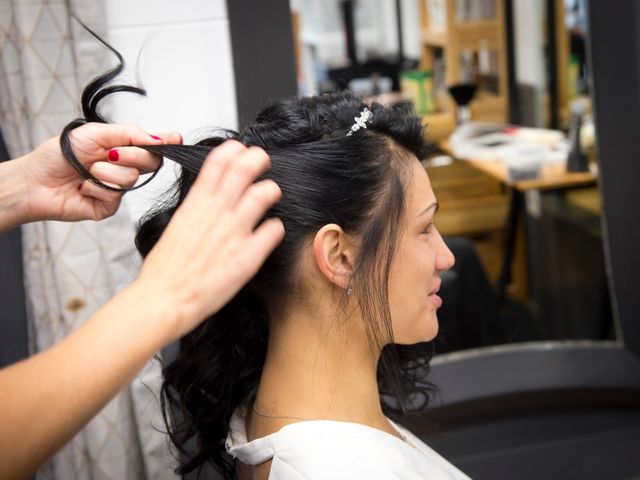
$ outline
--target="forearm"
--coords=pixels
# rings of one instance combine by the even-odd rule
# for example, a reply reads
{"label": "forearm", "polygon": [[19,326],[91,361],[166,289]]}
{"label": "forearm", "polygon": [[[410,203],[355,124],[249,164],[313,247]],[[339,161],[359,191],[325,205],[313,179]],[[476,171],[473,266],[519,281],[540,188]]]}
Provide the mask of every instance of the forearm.
{"label": "forearm", "polygon": [[0,233],[13,229],[28,221],[24,207],[24,200],[27,194],[24,179],[20,174],[18,160],[13,160],[0,163]]}
{"label": "forearm", "polygon": [[62,446],[135,376],[141,367],[171,338],[164,326],[171,325],[172,308],[164,307],[163,299],[153,298],[143,290],[133,285],[113,299],[77,331],[50,349],[20,363],[0,371],[0,466],[0,478],[23,478],[35,470]]}

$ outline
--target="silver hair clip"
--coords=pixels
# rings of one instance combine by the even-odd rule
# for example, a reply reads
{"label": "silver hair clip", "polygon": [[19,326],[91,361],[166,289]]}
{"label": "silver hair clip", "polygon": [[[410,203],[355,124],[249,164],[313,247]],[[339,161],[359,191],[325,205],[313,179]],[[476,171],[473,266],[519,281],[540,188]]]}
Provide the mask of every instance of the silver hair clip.
{"label": "silver hair clip", "polygon": [[372,118],[373,114],[366,106],[358,117],[354,117],[355,122],[346,136],[351,136],[355,132],[361,128],[367,128],[366,122]]}

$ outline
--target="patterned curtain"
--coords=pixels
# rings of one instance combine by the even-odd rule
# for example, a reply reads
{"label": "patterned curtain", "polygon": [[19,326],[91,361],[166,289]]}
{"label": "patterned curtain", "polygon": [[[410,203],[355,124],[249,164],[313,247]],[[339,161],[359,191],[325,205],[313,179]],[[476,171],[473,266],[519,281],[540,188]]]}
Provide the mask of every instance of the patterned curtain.
{"label": "patterned curtain", "polygon": [[[105,15],[102,2],[91,0],[0,0],[0,125],[10,153],[14,158],[27,152],[49,137],[57,135],[67,122],[79,115],[79,92],[88,80],[106,68],[110,59],[105,49],[69,17],[71,10],[99,34],[106,36]],[[23,226],[24,267],[31,350],[35,352],[45,349],[62,339],[86,320],[116,293],[127,285],[137,273],[140,262],[133,246],[134,225],[124,209],[103,222],[42,222]],[[160,378],[160,363],[152,360],[131,385],[123,391],[37,474],[39,479],[156,479],[175,478],[174,463],[163,428],[158,397]]]}

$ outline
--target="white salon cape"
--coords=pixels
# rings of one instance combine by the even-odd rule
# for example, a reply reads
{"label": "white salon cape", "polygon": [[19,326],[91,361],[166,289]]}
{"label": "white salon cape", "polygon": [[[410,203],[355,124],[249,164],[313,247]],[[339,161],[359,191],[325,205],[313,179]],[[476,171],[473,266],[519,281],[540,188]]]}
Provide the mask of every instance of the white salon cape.
{"label": "white salon cape", "polygon": [[258,465],[272,458],[269,480],[419,480],[471,480],[467,476],[408,431],[399,425],[390,422],[407,440],[406,442],[393,435],[361,424],[322,420],[293,423],[270,435],[248,442],[245,425],[246,406],[237,409],[232,417],[226,443],[227,451],[235,458],[248,465]]}

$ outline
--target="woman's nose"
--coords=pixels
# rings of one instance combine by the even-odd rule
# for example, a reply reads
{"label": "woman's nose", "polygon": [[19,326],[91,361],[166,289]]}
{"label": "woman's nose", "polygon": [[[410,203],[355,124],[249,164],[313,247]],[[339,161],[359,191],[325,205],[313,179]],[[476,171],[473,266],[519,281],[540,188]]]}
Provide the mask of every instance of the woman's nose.
{"label": "woman's nose", "polygon": [[436,270],[442,271],[450,269],[454,266],[455,262],[455,257],[444,241],[442,237],[438,231],[438,234],[440,243],[440,247],[436,256]]}
{"label": "woman's nose", "polygon": [[446,245],[442,240],[442,248],[439,252],[437,256],[436,268],[441,271],[450,269],[454,266],[455,262],[455,256]]}

